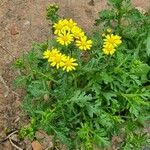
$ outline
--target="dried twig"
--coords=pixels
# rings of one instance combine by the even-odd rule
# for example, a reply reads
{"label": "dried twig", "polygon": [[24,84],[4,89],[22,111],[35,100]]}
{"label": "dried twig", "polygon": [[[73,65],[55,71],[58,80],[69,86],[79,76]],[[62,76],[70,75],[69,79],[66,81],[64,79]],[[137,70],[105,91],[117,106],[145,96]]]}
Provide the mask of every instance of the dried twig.
{"label": "dried twig", "polygon": [[16,130],[15,131],[9,134],[6,138],[1,141],[0,142],[1,143],[7,141],[5,140],[9,140],[9,141],[13,147],[14,147],[18,150],[23,150],[23,149],[19,147],[15,144],[13,142],[11,138],[12,136],[13,135],[19,132]]}
{"label": "dried twig", "polygon": [[7,97],[9,93],[9,88],[3,78],[0,72],[0,81],[2,82],[6,89],[6,92],[4,93],[4,97]]}
{"label": "dried twig", "polygon": [[2,48],[2,50],[9,54],[9,55],[15,59],[17,58],[13,55],[12,55],[10,51],[0,44],[0,48]]}
{"label": "dried twig", "polygon": [[[10,90],[9,86],[7,86],[7,85],[0,72],[0,82],[2,82],[6,89],[6,92],[4,93],[4,97],[7,97],[10,91]],[[20,95],[16,92],[12,90],[11,91],[11,92],[17,96],[18,97],[20,97]]]}
{"label": "dried twig", "polygon": [[18,150],[23,150],[23,149],[19,147],[15,144],[13,142],[11,138],[9,138],[9,140],[12,146],[16,148]]}
{"label": "dried twig", "polygon": [[8,136],[1,141],[0,142],[1,143],[5,142],[7,140],[14,134],[18,132],[16,129],[15,131],[11,132]]}

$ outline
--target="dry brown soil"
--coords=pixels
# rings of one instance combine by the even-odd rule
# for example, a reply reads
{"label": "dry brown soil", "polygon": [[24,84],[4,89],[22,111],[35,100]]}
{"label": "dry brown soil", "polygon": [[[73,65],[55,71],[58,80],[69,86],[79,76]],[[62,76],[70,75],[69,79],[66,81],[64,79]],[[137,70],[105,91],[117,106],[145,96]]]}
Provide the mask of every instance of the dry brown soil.
{"label": "dry brown soil", "polygon": [[[18,93],[14,92],[12,85],[12,83],[17,73],[11,67],[12,62],[18,57],[29,50],[30,50],[31,46],[34,42],[41,42],[51,37],[49,30],[49,26],[47,21],[45,18],[46,14],[45,10],[49,3],[57,3],[60,7],[60,15],[64,16],[68,18],[72,18],[83,28],[88,32],[91,30],[94,20],[97,16],[97,12],[105,8],[106,6],[106,0],[95,0],[95,6],[91,6],[87,3],[91,0],[0,0],[0,141],[5,138],[8,131],[14,130],[19,128],[21,124],[25,122],[25,118],[20,108],[20,102],[22,99],[21,94],[22,96],[22,91],[17,91]],[[133,5],[147,9],[150,5],[150,0],[133,0]],[[11,150],[15,149],[8,140],[5,142],[0,142],[0,150]],[[20,145],[25,149],[31,149],[28,143]]]}

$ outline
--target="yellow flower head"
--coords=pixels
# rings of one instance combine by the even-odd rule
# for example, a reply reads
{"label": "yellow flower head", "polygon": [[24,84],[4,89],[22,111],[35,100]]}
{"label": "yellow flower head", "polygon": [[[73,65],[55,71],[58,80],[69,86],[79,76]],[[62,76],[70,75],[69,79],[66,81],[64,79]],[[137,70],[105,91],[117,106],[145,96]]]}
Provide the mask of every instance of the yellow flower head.
{"label": "yellow flower head", "polygon": [[60,54],[60,51],[58,49],[54,48],[50,51],[50,52],[48,60],[48,62],[51,62],[53,60],[53,56],[54,57],[58,54]]}
{"label": "yellow flower head", "polygon": [[62,19],[57,22],[59,23],[55,23],[53,26],[54,30],[55,28],[54,34],[58,34],[57,35],[65,31],[67,32],[71,30],[73,27],[77,25],[77,23],[75,23],[72,19],[68,20],[66,19]]}
{"label": "yellow flower head", "polygon": [[70,29],[71,30],[74,26],[78,26],[76,25],[78,24],[71,19],[69,20],[68,21],[67,25]]}
{"label": "yellow flower head", "polygon": [[66,19],[62,19],[57,22],[59,23],[55,23],[53,26],[54,30],[55,28],[54,34],[60,34],[61,33],[63,28],[65,27],[68,22]]}
{"label": "yellow flower head", "polygon": [[63,66],[64,66],[64,60],[66,56],[60,53],[57,54],[50,59],[51,64],[50,65],[54,67],[55,65],[57,69]]}
{"label": "yellow flower head", "polygon": [[103,45],[103,49],[102,49],[104,53],[104,54],[109,55],[113,55],[116,50],[112,44],[105,44],[107,45]]}
{"label": "yellow flower head", "polygon": [[45,52],[44,50],[43,57],[45,59],[49,59],[51,52],[50,50],[46,50]]}
{"label": "yellow flower head", "polygon": [[79,65],[75,62],[77,60],[73,58],[70,58],[68,55],[64,60],[63,70],[66,70],[67,72],[77,69],[75,67]]}
{"label": "yellow flower head", "polygon": [[74,26],[71,31],[74,37],[78,39],[81,37],[83,37],[85,35],[81,28],[77,27],[79,26]]}
{"label": "yellow flower head", "polygon": [[60,33],[57,38],[57,42],[58,42],[62,45],[68,46],[74,39],[73,38],[73,34],[72,34],[69,32],[62,32],[64,33]]}
{"label": "yellow flower head", "polygon": [[80,47],[79,48],[79,49],[84,50],[90,50],[90,49],[92,46],[92,41],[91,40],[87,40],[87,38],[88,37],[84,36],[82,37],[76,41],[76,46]]}
{"label": "yellow flower head", "polygon": [[121,38],[120,36],[112,34],[108,35],[106,35],[104,41],[104,43],[105,45],[110,44],[115,47],[116,47],[122,43]]}
{"label": "yellow flower head", "polygon": [[48,63],[49,62],[54,58],[52,57],[56,57],[54,56],[61,53],[60,52],[58,49],[54,48],[52,50],[48,50],[44,51],[43,56],[44,59],[48,59]]}

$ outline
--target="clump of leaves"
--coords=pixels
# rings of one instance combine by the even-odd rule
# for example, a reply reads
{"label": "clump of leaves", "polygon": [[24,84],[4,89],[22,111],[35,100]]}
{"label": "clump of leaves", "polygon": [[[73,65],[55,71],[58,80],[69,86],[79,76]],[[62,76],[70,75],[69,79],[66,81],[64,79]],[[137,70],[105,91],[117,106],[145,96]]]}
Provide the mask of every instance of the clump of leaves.
{"label": "clump of leaves", "polygon": [[136,8],[132,6],[131,1],[132,0],[108,0],[109,9],[104,10],[100,12],[99,13],[99,17],[96,21],[96,25],[100,25],[99,24],[103,25],[104,28],[108,28],[109,27],[113,29],[120,34],[123,38],[126,44],[126,47],[128,51],[125,52],[130,53],[131,53],[136,57],[141,57],[139,58],[148,63],[149,63],[150,51],[150,44],[149,46],[150,40],[150,14],[141,8]]}
{"label": "clump of leaves", "polygon": [[[20,74],[16,79],[15,84],[23,87],[26,91],[26,95],[22,103],[22,107],[31,119],[31,123],[21,129],[20,133],[23,138],[27,137],[31,140],[35,138],[35,132],[40,129],[44,130],[50,135],[54,135],[54,139],[58,140],[67,146],[69,150],[76,149],[94,150],[97,146],[100,150],[106,148],[110,149],[111,141],[114,136],[121,138],[121,141],[116,144],[121,149],[127,150],[134,149],[140,149],[147,141],[148,135],[143,130],[146,121],[150,119],[150,105],[149,101],[150,97],[149,76],[150,72],[150,65],[143,60],[148,57],[146,51],[143,51],[143,55],[134,51],[138,46],[136,39],[132,38],[132,40],[137,44],[131,43],[126,39],[131,38],[128,34],[124,35],[125,29],[123,27],[122,18],[124,15],[126,1],[122,0],[109,0],[112,6],[112,10],[106,10],[100,14],[100,21],[104,22],[104,29],[91,35],[91,39],[93,43],[92,48],[84,53],[84,51],[80,52],[79,49],[72,44],[66,46],[58,44],[55,39],[51,39],[43,43],[34,45],[32,49],[15,63],[15,67],[20,70]],[[43,51],[55,47],[68,54],[77,58],[78,65],[75,70],[71,72],[67,72],[60,69],[50,66],[48,62],[43,57]],[[113,27],[115,21],[116,30],[113,30],[114,34],[122,35],[122,43],[113,55],[105,55],[102,50],[103,46],[103,37],[99,34],[109,27]],[[137,34],[140,39],[141,30],[147,29],[147,25],[142,29],[137,25],[133,27],[137,30],[136,36]],[[50,17],[53,23],[58,21],[56,16],[56,20]],[[144,38],[140,47],[144,48]],[[141,20],[145,20],[146,16],[142,16]],[[134,56],[135,52],[137,57]],[[126,12],[131,12],[131,10]],[[133,20],[130,25],[132,25]]]}

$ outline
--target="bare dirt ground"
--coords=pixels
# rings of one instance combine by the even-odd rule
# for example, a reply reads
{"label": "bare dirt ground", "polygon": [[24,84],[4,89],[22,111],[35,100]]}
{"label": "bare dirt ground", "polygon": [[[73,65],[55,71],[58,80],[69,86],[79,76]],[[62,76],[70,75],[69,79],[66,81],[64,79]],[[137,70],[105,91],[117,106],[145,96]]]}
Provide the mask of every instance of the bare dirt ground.
{"label": "bare dirt ground", "polygon": [[[93,24],[97,16],[97,12],[105,8],[106,6],[106,0],[95,0],[95,5],[91,6],[87,3],[91,0],[0,0],[0,146],[0,150],[11,150],[16,149],[12,145],[7,139],[6,142],[1,142],[1,140],[5,138],[8,131],[14,130],[19,128],[21,124],[25,121],[22,111],[20,109],[20,104],[22,92],[18,90],[18,93],[14,92],[12,87],[12,83],[17,73],[11,69],[11,65],[14,60],[24,53],[31,49],[32,44],[35,42],[41,42],[51,37],[49,30],[49,26],[45,16],[46,16],[46,8],[49,3],[57,3],[60,7],[60,15],[68,18],[72,18],[83,28],[88,32],[91,30]],[[147,9],[150,5],[150,0],[133,0],[133,5]],[[31,149],[28,142],[25,147],[24,143],[20,146],[27,150]]]}

